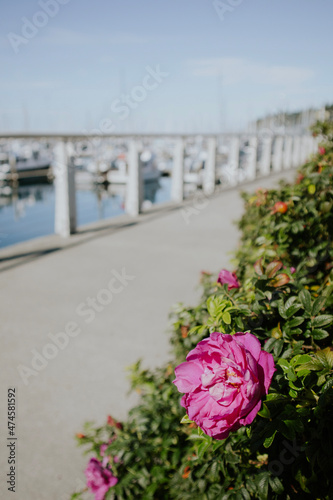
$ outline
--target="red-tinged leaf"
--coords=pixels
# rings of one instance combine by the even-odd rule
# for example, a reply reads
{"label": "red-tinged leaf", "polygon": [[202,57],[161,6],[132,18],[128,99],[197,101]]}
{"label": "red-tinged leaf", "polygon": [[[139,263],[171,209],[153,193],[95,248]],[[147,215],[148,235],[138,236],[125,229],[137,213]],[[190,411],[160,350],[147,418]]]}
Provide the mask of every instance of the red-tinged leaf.
{"label": "red-tinged leaf", "polygon": [[262,275],[263,275],[262,259],[260,259],[255,262],[254,267],[256,273],[261,276]]}
{"label": "red-tinged leaf", "polygon": [[279,287],[283,286],[290,282],[290,279],[288,275],[284,273],[281,273],[271,281],[271,285],[276,288]]}
{"label": "red-tinged leaf", "polygon": [[280,261],[273,261],[269,263],[266,268],[266,274],[268,277],[269,278],[273,278],[279,270],[283,267],[283,263]]}

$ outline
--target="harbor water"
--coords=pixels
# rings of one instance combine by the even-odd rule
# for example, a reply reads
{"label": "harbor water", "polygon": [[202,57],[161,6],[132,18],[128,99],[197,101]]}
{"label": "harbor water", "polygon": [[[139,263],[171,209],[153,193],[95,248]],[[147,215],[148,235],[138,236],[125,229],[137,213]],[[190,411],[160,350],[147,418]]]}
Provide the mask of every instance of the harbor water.
{"label": "harbor water", "polygon": [[[3,193],[0,197],[0,248],[39,237],[54,234],[55,192],[53,184],[34,185],[21,186],[10,194]],[[93,186],[93,185],[88,188],[79,186],[76,191],[77,221],[79,226],[124,214],[125,192],[125,185]],[[144,184],[144,206],[170,201],[171,177],[162,177],[156,182],[150,182]]]}

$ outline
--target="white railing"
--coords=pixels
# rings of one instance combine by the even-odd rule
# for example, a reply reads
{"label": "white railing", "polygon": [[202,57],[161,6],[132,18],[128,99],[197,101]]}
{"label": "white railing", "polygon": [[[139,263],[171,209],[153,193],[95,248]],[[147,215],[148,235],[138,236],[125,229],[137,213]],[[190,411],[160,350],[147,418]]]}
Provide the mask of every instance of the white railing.
{"label": "white railing", "polygon": [[123,141],[127,151],[127,181],[125,203],[125,211],[131,216],[136,217],[141,213],[143,197],[143,180],[140,165],[139,155],[148,143],[153,150],[157,140],[160,146],[161,138],[167,142],[167,147],[173,159],[171,190],[171,200],[180,204],[184,198],[184,178],[186,179],[186,160],[193,156],[193,150],[204,154],[203,168],[195,174],[201,177],[201,185],[205,195],[212,195],[218,182],[224,186],[236,186],[276,172],[300,166],[318,147],[318,139],[308,135],[300,136],[267,134],[263,136],[259,135],[249,134],[216,134],[204,135],[160,134],[138,135],[128,134],[99,136],[80,134],[8,134],[0,136],[0,147],[6,145],[9,150],[11,141],[46,141],[52,145],[53,155],[52,165],[55,178],[55,232],[65,237],[76,232],[75,169],[73,167],[73,157],[82,155],[88,148],[90,154],[98,157],[106,146],[106,141]]}

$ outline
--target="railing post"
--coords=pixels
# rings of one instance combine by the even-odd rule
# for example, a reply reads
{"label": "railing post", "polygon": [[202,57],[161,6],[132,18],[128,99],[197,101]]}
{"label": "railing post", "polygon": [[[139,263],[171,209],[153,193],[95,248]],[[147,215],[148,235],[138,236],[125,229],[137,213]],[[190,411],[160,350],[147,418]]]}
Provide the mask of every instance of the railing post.
{"label": "railing post", "polygon": [[55,177],[55,233],[63,237],[67,237],[76,232],[76,204],[75,181],[75,171],[74,167],[69,165],[69,160],[67,152],[67,144],[65,141],[61,141],[56,145],[54,153],[55,153],[54,169]]}
{"label": "railing post", "polygon": [[213,194],[215,189],[216,175],[216,152],[217,142],[215,137],[213,137],[208,139],[207,144],[207,160],[205,166],[204,172],[203,187],[204,194],[209,195]]}
{"label": "railing post", "polygon": [[272,142],[272,138],[270,137],[265,137],[262,142],[262,154],[260,162],[260,174],[265,176],[269,175],[270,171],[271,162]]}
{"label": "railing post", "polygon": [[255,180],[256,176],[257,158],[257,146],[258,142],[257,137],[251,137],[249,141],[248,165],[247,168],[247,179],[250,180]]}
{"label": "railing post", "polygon": [[294,142],[292,156],[292,167],[296,168],[300,166],[301,162],[301,139],[299,136],[295,136],[297,137],[294,137]]}
{"label": "railing post", "polygon": [[273,150],[272,163],[272,167],[274,172],[278,172],[281,171],[282,167],[283,144],[283,137],[279,136],[275,138],[275,141]]}
{"label": "railing post", "polygon": [[135,139],[131,139],[128,146],[128,154],[127,158],[128,164],[128,172],[126,189],[125,206],[125,210],[128,215],[135,217],[139,215],[141,211],[142,202],[143,194],[143,179],[141,170],[139,164],[139,150],[137,141]]}
{"label": "railing post", "polygon": [[308,138],[307,150],[307,154],[308,160],[313,153],[314,145],[314,139],[313,137],[309,135]]}
{"label": "railing post", "polygon": [[184,141],[182,137],[179,137],[176,141],[174,153],[174,157],[172,174],[171,197],[172,200],[178,203],[182,202],[184,198]]}
{"label": "railing post", "polygon": [[229,178],[229,183],[231,186],[235,186],[238,184],[239,176],[239,158],[240,140],[238,136],[235,136],[230,139],[229,153],[227,174]]}
{"label": "railing post", "polygon": [[318,148],[320,140],[320,137],[316,136],[318,137],[313,137],[312,148],[312,153],[315,154],[318,152]]}
{"label": "railing post", "polygon": [[292,157],[293,141],[293,137],[289,136],[286,136],[285,139],[284,143],[283,162],[283,169],[287,169],[291,168],[292,164]]}
{"label": "railing post", "polygon": [[308,136],[304,135],[301,137],[300,156],[301,164],[304,164],[306,161],[308,157]]}
{"label": "railing post", "polygon": [[13,187],[17,188],[18,184],[18,177],[16,163],[17,163],[16,156],[12,154],[10,155],[9,156],[9,162],[11,177],[11,182]]}

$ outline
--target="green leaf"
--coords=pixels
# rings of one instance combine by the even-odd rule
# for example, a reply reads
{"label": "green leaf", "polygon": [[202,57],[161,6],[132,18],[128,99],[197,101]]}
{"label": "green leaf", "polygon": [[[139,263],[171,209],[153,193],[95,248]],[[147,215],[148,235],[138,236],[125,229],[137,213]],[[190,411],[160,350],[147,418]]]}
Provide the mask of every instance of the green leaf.
{"label": "green leaf", "polygon": [[272,436],[268,437],[265,439],[263,444],[265,448],[269,448],[273,442],[277,431],[275,431]]}
{"label": "green leaf", "polygon": [[298,470],[295,476],[296,479],[299,483],[303,491],[307,492],[305,493],[310,493],[310,491],[307,487],[306,485],[307,481],[306,477],[302,475],[301,471],[299,470]]}
{"label": "green leaf", "polygon": [[188,424],[193,423],[193,421],[189,419],[188,415],[186,413],[182,418],[180,422],[182,424]]}
{"label": "green leaf", "polygon": [[280,358],[277,363],[284,371],[288,371],[290,368],[290,363],[286,360],[282,358]]}
{"label": "green leaf", "polygon": [[224,312],[222,316],[222,320],[227,324],[231,324],[231,316],[229,312]]}
{"label": "green leaf", "polygon": [[312,335],[315,340],[321,340],[329,336],[329,334],[326,330],[320,329],[315,329],[312,331]]}
{"label": "green leaf", "polygon": [[299,308],[300,310],[302,306],[301,304],[293,304],[287,309],[286,310],[286,314],[287,318],[289,318],[298,312]]}
{"label": "green leaf", "polygon": [[281,395],[283,394],[273,393],[269,393],[266,397],[266,401],[272,401],[281,400],[285,399],[285,396]]}
{"label": "green leaf", "polygon": [[297,372],[301,370],[312,370],[314,371],[321,370],[323,367],[322,363],[318,360],[315,360],[315,358],[311,358],[311,361],[307,362],[304,363],[296,368],[296,370]]}
{"label": "green leaf", "polygon": [[295,327],[303,323],[304,322],[304,318],[302,317],[296,317],[291,320],[287,322],[287,325],[291,328]]}
{"label": "green leaf", "polygon": [[279,494],[283,493],[284,489],[283,485],[280,480],[277,476],[270,476],[269,479],[269,483],[272,489],[275,493]]}
{"label": "green leaf", "polygon": [[189,441],[190,440],[197,441],[201,440],[201,441],[205,440],[205,435],[201,435],[196,433],[193,433],[188,436]]}
{"label": "green leaf", "polygon": [[199,478],[203,476],[208,468],[209,467],[209,463],[205,463],[196,473],[196,476]]}
{"label": "green leaf", "polygon": [[263,402],[262,408],[258,413],[258,415],[264,418],[270,418],[270,412],[266,404],[264,403]]}
{"label": "green leaf", "polygon": [[306,312],[311,313],[312,308],[311,303],[311,295],[309,291],[305,289],[303,289],[299,294],[299,298]]}
{"label": "green leaf", "polygon": [[241,318],[240,317],[236,317],[235,320],[236,325],[238,329],[238,331],[243,331],[244,327],[244,324]]}
{"label": "green leaf", "polygon": [[323,389],[321,389],[323,393],[332,388],[333,386],[333,378],[332,378],[328,380],[322,388]]}
{"label": "green leaf", "polygon": [[222,486],[218,484],[214,483],[209,489],[209,498],[220,498],[220,496],[222,492]]}
{"label": "green leaf", "polygon": [[314,354],[323,365],[324,366],[329,369],[333,369],[333,352],[330,347],[318,351]]}
{"label": "green leaf", "polygon": [[285,307],[287,311],[293,303],[294,303],[297,298],[296,296],[294,296],[290,297],[287,301],[286,300]]}
{"label": "green leaf", "polygon": [[217,313],[218,312],[216,304],[215,299],[214,297],[209,297],[207,300],[207,308],[210,315],[214,317]]}
{"label": "green leaf", "polygon": [[282,424],[281,428],[281,431],[284,436],[288,439],[292,440],[295,438],[296,434],[296,429],[294,423],[296,421],[292,420],[286,420],[280,423]]}
{"label": "green leaf", "polygon": [[296,366],[301,365],[305,363],[309,362],[312,360],[311,356],[307,354],[302,354],[304,355],[297,355],[293,358],[292,358],[290,362],[292,366]]}
{"label": "green leaf", "polygon": [[324,306],[326,302],[327,298],[328,297],[322,296],[320,297],[318,297],[314,302],[311,313],[313,317],[314,316],[318,316],[317,315],[321,310]]}
{"label": "green leaf", "polygon": [[294,370],[291,366],[286,373],[287,377],[289,381],[295,381],[297,379],[297,375],[296,375]]}
{"label": "green leaf", "polygon": [[268,473],[264,472],[264,473],[259,474],[256,479],[257,487],[260,500],[267,500],[268,494],[269,477]]}
{"label": "green leaf", "polygon": [[269,338],[267,342],[266,342],[264,346],[264,350],[267,352],[271,352],[273,350],[275,343],[276,345],[277,339],[276,339],[272,337],[270,338]]}
{"label": "green leaf", "polygon": [[277,339],[273,349],[273,351],[276,357],[280,356],[281,353],[284,345],[284,343],[283,339]]}
{"label": "green leaf", "polygon": [[326,326],[332,323],[333,319],[333,315],[322,315],[315,317],[312,321],[312,325],[315,329],[316,328],[323,326]]}
{"label": "green leaf", "polygon": [[284,304],[282,300],[279,300],[278,303],[278,309],[279,313],[282,318],[287,319],[286,310]]}
{"label": "green leaf", "polygon": [[333,291],[333,284],[328,285],[330,286],[325,287],[325,288],[322,293],[327,299],[331,294]]}
{"label": "green leaf", "polygon": [[242,495],[244,500],[251,500],[251,499],[250,495],[246,489],[242,487],[240,490],[240,491]]}

